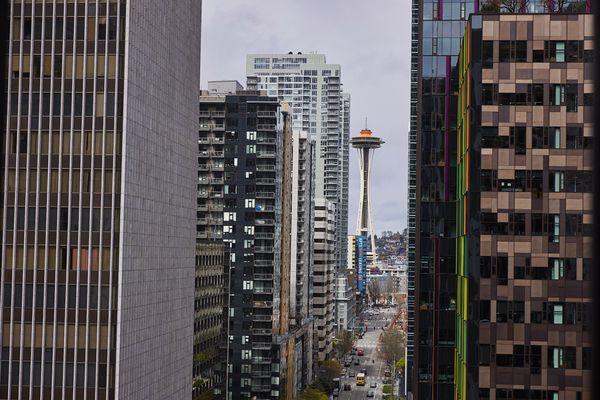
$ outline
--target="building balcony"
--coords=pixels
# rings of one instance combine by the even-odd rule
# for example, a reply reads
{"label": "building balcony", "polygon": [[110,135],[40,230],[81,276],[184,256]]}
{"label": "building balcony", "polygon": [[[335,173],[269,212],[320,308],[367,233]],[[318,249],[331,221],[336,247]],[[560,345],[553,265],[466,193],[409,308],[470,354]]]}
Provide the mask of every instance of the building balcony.
{"label": "building balcony", "polygon": [[[260,267],[269,267],[274,265],[274,264],[273,260],[255,260],[254,262],[255,266]],[[272,280],[272,275],[269,274],[271,277]]]}
{"label": "building balcony", "polygon": [[271,152],[261,151],[256,153],[256,157],[259,158],[274,158],[276,157],[276,153],[275,152]]}
{"label": "building balcony", "polygon": [[257,124],[257,130],[262,131],[271,131],[275,130],[276,127],[275,124]]}
{"label": "building balcony", "polygon": [[255,246],[254,248],[254,252],[257,253],[272,253],[274,249],[273,247],[267,246]]}
{"label": "building balcony", "polygon": [[256,286],[253,290],[253,293],[256,294],[272,294],[273,292],[273,288],[256,288]]}
{"label": "building balcony", "polygon": [[256,171],[275,171],[275,166],[273,165],[257,165],[256,167]]}
{"label": "building balcony", "polygon": [[276,112],[274,111],[257,111],[257,117],[276,117]]}
{"label": "building balcony", "polygon": [[[273,318],[271,315],[253,315],[252,320],[256,322],[271,322]],[[268,349],[270,348],[270,344],[266,345],[262,343],[254,343],[252,347],[258,349]],[[259,345],[261,346],[259,348],[258,344]]]}
{"label": "building balcony", "polygon": [[255,184],[260,185],[274,185],[275,183],[275,179],[271,178],[259,178],[255,179]]}
{"label": "building balcony", "polygon": [[[271,386],[269,385],[252,385],[251,388],[253,392],[270,392],[271,390]],[[269,362],[270,364],[270,361]]]}
{"label": "building balcony", "polygon": [[216,117],[221,118],[225,117],[225,111],[211,111],[210,114],[212,117]]}
{"label": "building balcony", "polygon": [[256,198],[264,198],[271,199],[275,197],[275,193],[273,192],[256,192],[255,197]]}
{"label": "building balcony", "polygon": [[273,274],[253,274],[253,279],[256,280],[272,281],[273,279]]}
{"label": "building balcony", "polygon": [[274,226],[275,221],[272,219],[256,219],[255,221],[255,225],[266,226]]}
{"label": "building balcony", "polygon": [[256,139],[256,142],[262,144],[276,144],[276,139],[272,138],[260,138],[260,137]]}

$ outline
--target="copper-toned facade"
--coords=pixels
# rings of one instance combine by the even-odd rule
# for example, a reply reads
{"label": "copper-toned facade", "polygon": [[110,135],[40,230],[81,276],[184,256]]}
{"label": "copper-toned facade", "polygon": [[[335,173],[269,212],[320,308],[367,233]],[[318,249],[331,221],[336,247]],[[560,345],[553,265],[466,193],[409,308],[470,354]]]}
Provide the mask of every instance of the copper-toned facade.
{"label": "copper-toned facade", "polygon": [[591,358],[592,182],[593,16],[580,14],[496,15],[471,15],[464,38],[458,66],[459,84],[457,128],[457,244],[456,263],[457,283],[455,375],[455,399],[591,399]]}

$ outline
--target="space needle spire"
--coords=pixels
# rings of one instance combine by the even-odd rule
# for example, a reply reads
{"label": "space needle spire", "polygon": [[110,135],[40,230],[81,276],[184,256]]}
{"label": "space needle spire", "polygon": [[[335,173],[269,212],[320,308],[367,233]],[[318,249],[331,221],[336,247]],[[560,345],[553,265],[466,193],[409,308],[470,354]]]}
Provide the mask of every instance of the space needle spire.
{"label": "space needle spire", "polygon": [[373,255],[373,267],[377,261],[374,230],[373,226],[370,189],[370,175],[374,151],[386,142],[374,136],[372,131],[367,128],[367,118],[365,118],[365,129],[361,130],[359,136],[353,137],[350,141],[352,147],[356,148],[359,156],[360,178],[360,197],[357,226],[357,235],[363,235],[371,244],[371,251]]}

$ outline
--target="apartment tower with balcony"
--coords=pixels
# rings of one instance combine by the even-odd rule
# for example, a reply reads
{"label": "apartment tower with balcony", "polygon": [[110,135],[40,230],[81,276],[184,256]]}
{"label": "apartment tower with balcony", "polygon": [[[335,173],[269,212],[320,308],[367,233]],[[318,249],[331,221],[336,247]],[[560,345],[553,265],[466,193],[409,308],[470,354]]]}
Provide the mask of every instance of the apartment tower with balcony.
{"label": "apartment tower with balcony", "polygon": [[265,90],[269,96],[275,97],[290,104],[292,116],[292,127],[294,131],[307,132],[310,138],[315,141],[315,198],[325,198],[336,206],[336,269],[345,270],[347,253],[348,205],[350,95],[343,92],[341,80],[341,65],[327,63],[324,54],[290,54],[251,54],[247,56],[246,72],[248,89]]}
{"label": "apartment tower with balcony", "polygon": [[0,101],[2,169],[2,257],[0,281],[0,336],[4,342],[0,351],[0,399],[86,399],[179,399],[191,396],[195,240],[194,215],[196,185],[201,2],[123,1],[11,1],[1,3],[2,69]]}

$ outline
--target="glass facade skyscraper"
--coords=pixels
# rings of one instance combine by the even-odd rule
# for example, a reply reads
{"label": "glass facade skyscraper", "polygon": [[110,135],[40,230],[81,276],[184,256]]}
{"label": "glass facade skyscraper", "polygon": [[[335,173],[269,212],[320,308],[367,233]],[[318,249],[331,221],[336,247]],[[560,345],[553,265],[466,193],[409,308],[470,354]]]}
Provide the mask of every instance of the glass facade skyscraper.
{"label": "glass facade skyscraper", "polygon": [[413,4],[412,27],[411,92],[411,113],[409,143],[409,312],[409,331],[407,342],[409,385],[414,396],[420,399],[452,399],[453,389],[454,328],[456,296],[456,280],[454,270],[455,244],[455,208],[456,164],[455,160],[456,114],[456,64],[467,17],[476,10],[476,1],[415,0]]}

